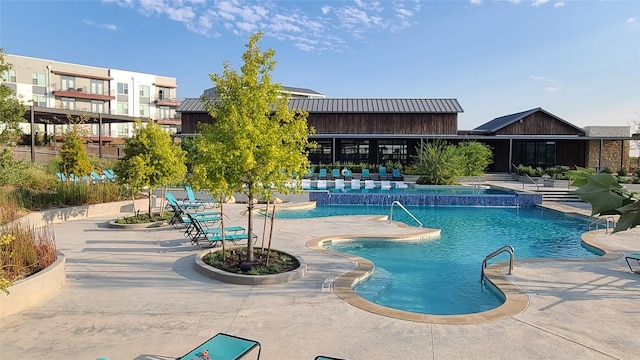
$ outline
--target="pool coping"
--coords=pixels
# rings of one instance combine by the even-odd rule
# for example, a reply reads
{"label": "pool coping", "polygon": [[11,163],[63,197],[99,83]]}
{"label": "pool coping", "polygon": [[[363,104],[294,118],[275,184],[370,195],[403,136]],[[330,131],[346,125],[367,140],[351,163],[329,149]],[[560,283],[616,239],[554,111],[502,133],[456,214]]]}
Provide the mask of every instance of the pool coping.
{"label": "pool coping", "polygon": [[[477,313],[454,315],[437,315],[417,313],[395,309],[376,304],[365,299],[356,294],[353,289],[358,283],[368,278],[375,268],[374,263],[358,256],[325,249],[322,245],[329,241],[345,241],[370,238],[381,239],[392,239],[397,241],[421,239],[435,239],[440,233],[440,229],[422,229],[424,231],[396,236],[385,236],[365,234],[358,234],[330,236],[311,239],[306,243],[306,247],[315,251],[345,258],[353,262],[356,267],[337,278],[333,283],[333,290],[337,296],[349,304],[358,308],[372,313],[397,319],[415,322],[450,325],[477,324],[489,322],[514,316],[526,310],[529,305],[529,299],[527,295],[511,282],[505,272],[508,268],[508,261],[497,262],[487,267],[484,271],[485,278],[504,296],[505,302],[501,305],[493,309]],[[597,234],[605,234],[605,229],[586,232],[581,235],[582,242],[588,246],[603,252],[601,256],[595,258],[557,259],[530,258],[515,261],[515,266],[531,263],[554,263],[599,262],[616,260],[622,257],[623,253],[596,240]],[[386,217],[372,218],[372,221],[386,220]],[[409,227],[407,224],[393,222],[400,227]]]}

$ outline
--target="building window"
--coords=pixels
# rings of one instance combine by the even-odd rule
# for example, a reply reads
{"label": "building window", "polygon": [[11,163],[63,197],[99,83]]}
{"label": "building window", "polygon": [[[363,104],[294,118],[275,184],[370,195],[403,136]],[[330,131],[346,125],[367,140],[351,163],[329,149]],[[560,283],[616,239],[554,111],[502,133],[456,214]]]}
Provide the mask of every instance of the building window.
{"label": "building window", "polygon": [[42,107],[46,107],[46,97],[43,95],[33,95],[32,101],[33,99],[33,105],[36,106]]}
{"label": "building window", "polygon": [[141,104],[139,105],[140,111],[140,116],[143,117],[148,118],[149,116],[150,111],[149,108],[149,104]]}
{"label": "building window", "polygon": [[171,117],[171,112],[169,107],[165,106],[159,106],[159,119],[170,119]]}
{"label": "building window", "polygon": [[147,85],[140,85],[139,90],[139,96],[142,97],[149,97],[150,95],[150,87]]}
{"label": "building window", "polygon": [[60,77],[61,83],[61,88],[63,91],[67,91],[67,90],[71,91],[75,91],[75,77],[69,76],[62,76]]}
{"label": "building window", "polygon": [[170,88],[160,87],[158,89],[158,99],[161,100],[170,100],[171,98]]}
{"label": "building window", "polygon": [[45,74],[43,73],[34,73],[36,72],[32,73],[32,83],[33,85],[44,86],[46,85],[45,76]]}
{"label": "building window", "polygon": [[129,114],[128,107],[128,103],[124,102],[118,102],[117,105],[117,114],[123,115],[127,115]]}
{"label": "building window", "polygon": [[90,90],[92,94],[97,94],[104,95],[104,81],[102,80],[98,80],[92,79],[90,83]]}
{"label": "building window", "polygon": [[92,100],[91,103],[91,111],[95,113],[103,113],[104,111],[104,101],[94,100]]}
{"label": "building window", "polygon": [[405,140],[379,140],[378,145],[378,164],[383,165],[389,162],[399,163],[405,165],[407,164],[407,144]]}
{"label": "building window", "polygon": [[340,141],[340,157],[339,161],[343,162],[364,163],[369,163],[369,140],[362,139],[358,139],[350,140],[344,139]]}
{"label": "building window", "polygon": [[314,140],[317,146],[313,149],[309,149],[309,159],[312,164],[330,164],[333,162],[332,155],[332,139],[318,139]]}
{"label": "building window", "polygon": [[63,109],[71,110],[75,110],[75,99],[73,98],[67,98],[63,97],[62,99],[61,97],[61,104]]}
{"label": "building window", "polygon": [[516,141],[514,148],[514,163],[520,165],[545,168],[555,166],[555,157],[556,145],[554,141]]}
{"label": "building window", "polygon": [[16,73],[14,69],[8,69],[10,70],[3,71],[2,74],[2,81],[15,83],[16,81]]}
{"label": "building window", "polygon": [[127,95],[128,95],[128,84],[126,83],[117,83],[117,90],[118,94]]}

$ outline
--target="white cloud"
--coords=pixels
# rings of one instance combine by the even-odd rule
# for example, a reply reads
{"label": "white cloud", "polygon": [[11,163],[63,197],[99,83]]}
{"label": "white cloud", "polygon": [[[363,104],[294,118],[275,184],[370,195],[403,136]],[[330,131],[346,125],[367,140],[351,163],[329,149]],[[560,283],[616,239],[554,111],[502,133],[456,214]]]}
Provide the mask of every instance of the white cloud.
{"label": "white cloud", "polygon": [[625,24],[630,25],[636,24],[637,20],[636,18],[630,17],[632,18],[628,18],[625,22]]}
{"label": "white cloud", "polygon": [[310,2],[283,2],[275,0],[269,0],[257,2],[252,0],[102,0],[103,2],[133,9],[146,16],[156,16],[183,23],[189,31],[207,36],[222,36],[226,33],[243,36],[258,29],[263,29],[266,36],[290,42],[299,49],[306,51],[341,51],[348,47],[349,39],[368,40],[381,32],[398,32],[415,25],[415,17],[421,7],[420,0],[394,0],[390,1],[372,0],[355,0],[351,2],[332,2],[328,5],[321,6],[320,10]]}
{"label": "white cloud", "polygon": [[112,31],[117,31],[118,29],[118,27],[116,25],[108,23],[102,24],[98,24],[90,20],[83,20],[83,23],[92,26],[99,28],[103,28]]}
{"label": "white cloud", "polygon": [[556,92],[560,91],[563,86],[560,84],[559,80],[554,78],[543,76],[529,75],[528,77],[533,80],[536,81],[540,81],[545,83],[548,84],[544,89],[545,92]]}
{"label": "white cloud", "polygon": [[482,0],[470,0],[470,2],[469,0],[470,4],[475,5],[480,5],[482,4]]}
{"label": "white cloud", "polygon": [[556,8],[563,7],[565,6],[565,2],[563,1],[559,1],[555,3],[554,2],[554,7]]}
{"label": "white cloud", "polygon": [[532,6],[537,7],[539,7],[549,2],[551,0],[534,0],[532,4]]}

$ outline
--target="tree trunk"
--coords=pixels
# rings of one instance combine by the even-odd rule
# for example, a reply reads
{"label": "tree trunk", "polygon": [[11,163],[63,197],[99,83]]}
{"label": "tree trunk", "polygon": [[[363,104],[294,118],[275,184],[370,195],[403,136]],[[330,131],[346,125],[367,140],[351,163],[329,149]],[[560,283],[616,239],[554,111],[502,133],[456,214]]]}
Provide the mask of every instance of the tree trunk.
{"label": "tree trunk", "polygon": [[252,185],[251,182],[248,186],[248,207],[247,205],[248,211],[248,223],[247,230],[248,234],[247,257],[247,262],[253,262],[254,257],[253,256],[253,248],[252,235],[253,231],[252,224],[252,214],[254,207],[253,200]]}
{"label": "tree trunk", "polygon": [[152,217],[152,192],[150,187],[148,190],[148,214],[150,221]]}
{"label": "tree trunk", "polygon": [[222,241],[221,245],[222,249],[222,253],[223,261],[226,261],[225,237],[224,213],[223,208],[223,204],[224,200],[222,195],[220,198],[220,213],[221,233]]}

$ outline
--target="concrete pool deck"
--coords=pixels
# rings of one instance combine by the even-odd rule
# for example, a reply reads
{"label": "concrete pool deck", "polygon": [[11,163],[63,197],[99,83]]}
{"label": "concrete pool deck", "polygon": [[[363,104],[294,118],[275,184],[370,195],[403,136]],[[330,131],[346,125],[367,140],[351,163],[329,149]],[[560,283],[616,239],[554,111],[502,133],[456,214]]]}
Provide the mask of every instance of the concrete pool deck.
{"label": "concrete pool deck", "polygon": [[[319,354],[352,359],[541,359],[635,359],[640,350],[637,328],[640,321],[640,275],[631,273],[622,257],[612,261],[573,261],[517,262],[513,274],[507,278],[529,298],[529,306],[522,312],[510,317],[479,324],[461,325],[443,325],[400,320],[367,312],[342,301],[335,293],[320,291],[326,278],[335,278],[356,267],[349,259],[310,250],[304,243],[315,238],[369,234],[382,235],[406,235],[416,231],[365,216],[296,220],[275,220],[273,246],[303,258],[309,267],[305,278],[284,284],[259,286],[235,285],[218,282],[197,273],[193,265],[198,249],[173,228],[146,230],[113,230],[105,224],[114,217],[101,216],[54,225],[58,248],[67,256],[67,284],[52,298],[25,311],[2,319],[0,326],[0,358],[95,359],[171,359],[183,355],[220,331],[260,341],[262,345],[262,359],[312,359]],[[599,232],[595,240],[627,254],[640,251],[640,228],[612,235]],[[246,225],[246,217],[241,214],[246,205],[235,204],[224,207],[232,220],[228,225]],[[263,222],[256,216],[257,234],[261,243]],[[575,204],[559,204],[571,210]]]}

